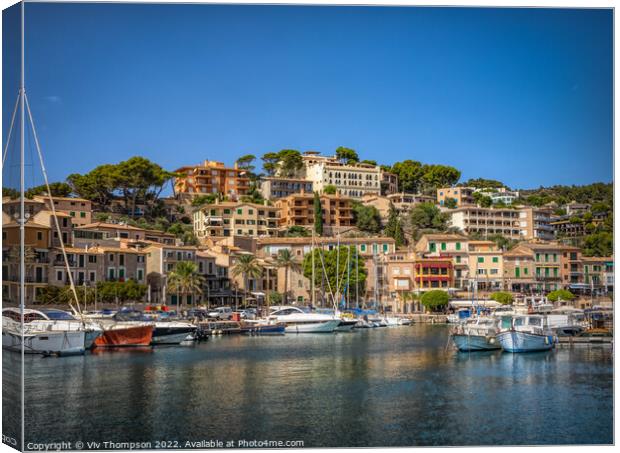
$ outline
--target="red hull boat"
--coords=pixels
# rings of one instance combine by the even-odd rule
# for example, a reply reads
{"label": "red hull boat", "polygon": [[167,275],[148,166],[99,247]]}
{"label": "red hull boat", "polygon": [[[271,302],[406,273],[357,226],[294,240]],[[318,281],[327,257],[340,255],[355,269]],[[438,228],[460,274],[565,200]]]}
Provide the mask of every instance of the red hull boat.
{"label": "red hull boat", "polygon": [[149,346],[151,342],[154,329],[152,325],[143,325],[141,326],[133,326],[119,327],[107,330],[104,330],[103,334],[96,339],[94,345],[97,347],[108,347],[131,346]]}

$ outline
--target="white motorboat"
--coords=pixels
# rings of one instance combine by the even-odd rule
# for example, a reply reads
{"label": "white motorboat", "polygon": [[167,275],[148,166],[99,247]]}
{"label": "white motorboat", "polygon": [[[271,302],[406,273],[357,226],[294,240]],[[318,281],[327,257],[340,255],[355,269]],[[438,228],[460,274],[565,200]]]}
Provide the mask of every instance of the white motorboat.
{"label": "white motorboat", "polygon": [[332,315],[308,312],[304,311],[298,307],[290,306],[288,307],[279,307],[279,309],[272,311],[268,318],[270,320],[285,324],[285,332],[290,333],[330,333],[335,331],[342,321],[339,317]]}
{"label": "white motorboat", "polygon": [[467,352],[476,351],[496,350],[502,348],[496,337],[498,330],[498,319],[490,317],[479,317],[475,319],[469,319],[455,326],[451,333],[451,338],[458,350]]}
{"label": "white motorboat", "polygon": [[23,339],[24,352],[31,354],[56,354],[60,355],[83,354],[87,344],[91,345],[95,338],[89,337],[87,341],[87,330],[79,320],[53,320],[39,310],[24,309],[24,321],[22,329],[20,309],[11,307],[2,310],[2,330],[3,348],[15,351],[21,351]]}
{"label": "white motorboat", "polygon": [[193,340],[197,327],[189,322],[172,320],[170,321],[159,321],[155,322],[151,344],[154,345],[161,345],[168,344],[166,345],[179,344],[186,340],[191,339]]}
{"label": "white motorboat", "polygon": [[85,332],[85,349],[87,350],[92,348],[96,339],[103,334],[103,330],[99,324],[88,319],[81,317],[78,320],[78,317],[68,312],[57,309],[41,309],[40,311],[51,320],[55,321],[60,326],[69,330],[83,329]]}
{"label": "white motorboat", "polygon": [[[497,336],[497,338],[504,350],[508,352],[526,352],[543,351],[552,349],[556,341],[556,338],[552,330],[548,327],[546,316],[540,315],[516,315],[509,320],[510,325],[501,329]],[[502,317],[502,327],[506,324],[508,320]]]}

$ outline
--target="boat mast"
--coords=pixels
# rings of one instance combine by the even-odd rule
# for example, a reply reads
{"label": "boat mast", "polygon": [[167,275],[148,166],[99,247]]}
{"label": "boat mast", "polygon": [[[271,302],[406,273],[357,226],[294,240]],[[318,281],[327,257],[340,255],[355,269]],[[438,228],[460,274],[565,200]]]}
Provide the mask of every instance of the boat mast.
{"label": "boat mast", "polygon": [[311,249],[312,274],[311,289],[312,292],[311,297],[311,303],[314,308],[316,306],[315,295],[315,266],[314,245],[314,229],[312,230]]}
{"label": "boat mast", "polygon": [[24,18],[25,10],[24,0],[22,0],[21,5],[21,74],[19,94],[20,96],[19,100],[21,108],[20,115],[20,220],[19,224],[20,238],[20,295],[19,299],[20,307],[21,335],[21,448],[24,452],[25,438],[25,390],[24,386],[25,382],[25,359],[24,326],[25,290],[25,180],[25,108],[24,110],[25,68],[24,60],[25,58],[25,22]]}

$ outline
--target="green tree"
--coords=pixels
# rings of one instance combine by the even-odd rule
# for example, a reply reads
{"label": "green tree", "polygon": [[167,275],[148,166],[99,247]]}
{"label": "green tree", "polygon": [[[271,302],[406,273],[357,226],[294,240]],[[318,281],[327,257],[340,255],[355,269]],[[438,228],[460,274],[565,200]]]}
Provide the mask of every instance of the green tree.
{"label": "green tree", "polygon": [[508,292],[501,291],[499,292],[495,292],[490,295],[490,299],[491,299],[500,303],[504,305],[509,305],[513,303],[513,298],[512,294]]}
{"label": "green tree", "polygon": [[120,304],[131,301],[139,301],[143,300],[147,290],[146,285],[139,284],[135,281],[130,279],[123,282],[117,281],[101,281],[97,283],[97,299],[104,302],[111,303],[118,303]]}
{"label": "green tree", "polygon": [[457,200],[454,198],[446,198],[444,202],[444,207],[448,208],[449,209],[453,209],[457,208]]}
{"label": "green tree", "polygon": [[314,192],[314,230],[320,237],[323,233],[323,215],[322,211],[321,202],[318,192]]}
{"label": "green tree", "polygon": [[492,206],[492,199],[488,196],[480,192],[474,192],[472,196],[477,205],[481,207],[488,207]]}
{"label": "green tree", "polygon": [[388,215],[388,219],[384,231],[385,235],[394,239],[396,243],[396,247],[404,246],[404,234],[400,218],[396,209],[392,203],[390,202],[389,210]]}
{"label": "green tree", "polygon": [[560,300],[567,301],[571,301],[576,297],[570,291],[563,289],[559,289],[561,290],[556,290],[551,292],[547,295],[547,299],[552,302],[556,302]]}
{"label": "green tree", "polygon": [[354,220],[356,227],[362,231],[373,233],[378,233],[381,228],[381,221],[380,214],[377,208],[373,206],[366,206],[358,201],[354,200],[352,203]]}
{"label": "green tree", "polygon": [[399,191],[404,192],[416,193],[420,191],[422,184],[422,178],[424,174],[423,166],[420,162],[411,160],[406,160],[401,162],[397,162],[388,170],[392,173],[396,174],[398,178],[398,187]]}
{"label": "green tree", "polygon": [[359,162],[359,157],[356,151],[350,148],[339,146],[336,151],[336,156],[341,162],[349,164],[355,163]]}
{"label": "green tree", "polygon": [[175,174],[165,171],[159,165],[139,156],[135,156],[125,161],[120,162],[117,166],[118,180],[118,187],[122,194],[125,201],[125,208],[131,217],[135,217],[135,210],[138,200],[142,201],[146,204],[150,199],[149,194],[153,195],[153,199],[157,199],[164,186]]}
{"label": "green tree", "polygon": [[329,185],[329,184],[325,186],[323,190],[323,193],[329,195],[335,195],[337,192],[337,187],[334,185]]}
{"label": "green tree", "polygon": [[454,167],[443,165],[425,165],[423,169],[424,173],[422,179],[426,189],[434,189],[442,187],[449,187],[455,185],[460,178],[461,172]]}
{"label": "green tree", "polygon": [[285,272],[285,286],[284,299],[285,305],[288,304],[289,282],[289,274],[291,269],[298,270],[300,266],[290,249],[279,249],[275,262],[277,268],[284,268]]}
{"label": "green tree", "polygon": [[190,261],[182,261],[177,263],[175,269],[168,274],[168,287],[170,292],[178,294],[187,301],[187,296],[191,296],[192,302],[196,304],[196,294],[202,295],[203,291],[203,288],[206,281],[205,277],[199,273],[197,264]]}
{"label": "green tree", "polygon": [[191,205],[195,207],[199,207],[204,205],[207,204],[211,204],[215,203],[216,200],[218,200],[218,194],[208,194],[204,195],[199,195],[194,197],[191,202]]}
{"label": "green tree", "polygon": [[278,292],[273,291],[269,293],[269,304],[272,305],[281,305],[283,300],[283,296],[282,294]]}
{"label": "green tree", "polygon": [[425,203],[421,203],[414,207],[410,212],[410,222],[413,229],[418,230],[426,229],[430,230],[445,231],[447,224],[447,215],[443,214],[435,204],[429,202]]}
{"label": "green tree", "polygon": [[117,165],[111,164],[105,164],[97,167],[83,175],[77,173],[71,174],[67,177],[68,184],[72,187],[72,191],[80,197],[90,200],[98,204],[101,209],[107,209],[114,196],[114,192],[119,186],[119,177]]}
{"label": "green tree", "polygon": [[[51,182],[50,187],[51,195],[55,197],[68,197],[72,194],[73,190],[71,186],[65,182]],[[39,186],[33,187],[27,190],[25,193],[26,198],[31,198],[36,195],[42,195],[47,193],[47,189],[46,185],[41,185]]]}
{"label": "green tree", "polygon": [[252,154],[249,154],[242,156],[236,160],[236,161],[238,168],[245,170],[250,173],[251,173],[255,170],[255,166],[253,165],[256,159],[256,156]]}
{"label": "green tree", "polygon": [[[315,287],[320,288],[324,280],[325,282],[325,292],[342,293],[345,291],[345,287],[348,276],[350,294],[354,296],[358,288],[361,293],[365,287],[365,283],[367,276],[367,271],[365,265],[365,259],[358,254],[356,260],[355,246],[341,246],[338,248],[335,247],[331,250],[326,250],[315,248],[312,253],[307,253],[304,257],[302,268],[304,276],[312,281],[312,254],[314,254],[314,263],[315,267],[314,278]],[[339,283],[339,289],[336,285],[337,280]]]}
{"label": "green tree", "polygon": [[20,197],[20,192],[17,190],[12,188],[6,187],[2,187],[2,196],[4,197],[8,197],[12,199],[16,199]]}
{"label": "green tree", "polygon": [[241,201],[246,202],[257,204],[264,204],[265,200],[262,194],[258,188],[257,182],[252,182],[248,191],[246,195],[241,196]]}
{"label": "green tree", "polygon": [[481,189],[495,188],[497,189],[501,188],[506,187],[502,182],[495,180],[491,179],[479,178],[473,178],[475,179],[470,179],[464,183],[464,186],[476,188]]}
{"label": "green tree", "polygon": [[273,152],[267,153],[262,157],[263,163],[263,168],[268,176],[294,177],[298,176],[300,171],[304,168],[302,156],[299,151],[290,149],[285,149],[275,153]]}
{"label": "green tree", "polygon": [[284,235],[287,237],[306,237],[310,236],[310,232],[305,228],[303,226],[295,225],[290,227],[286,230],[286,231]]}
{"label": "green tree", "polygon": [[611,256],[613,252],[613,234],[609,232],[604,231],[602,232],[592,234],[585,237],[583,243],[583,256],[595,256],[602,257]]}
{"label": "green tree", "polygon": [[366,160],[362,160],[361,163],[364,164],[375,166],[377,166],[377,161],[375,160],[370,160],[364,159]]}
{"label": "green tree", "polygon": [[449,304],[449,296],[447,292],[442,290],[432,290],[424,293],[421,298],[421,304],[427,309],[434,312],[439,311]]}
{"label": "green tree", "polygon": [[233,276],[242,276],[244,293],[244,305],[247,305],[248,279],[257,279],[261,277],[263,272],[263,268],[260,264],[255,256],[251,254],[240,254],[235,257],[235,262],[231,270]]}

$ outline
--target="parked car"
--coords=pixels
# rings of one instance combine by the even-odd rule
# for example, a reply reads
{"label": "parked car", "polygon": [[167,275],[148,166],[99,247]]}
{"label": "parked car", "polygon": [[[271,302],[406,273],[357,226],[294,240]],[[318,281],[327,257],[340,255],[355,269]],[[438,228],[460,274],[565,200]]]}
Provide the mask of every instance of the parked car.
{"label": "parked car", "polygon": [[219,307],[208,312],[208,317],[211,318],[219,319],[224,320],[229,320],[232,316],[233,310],[229,307]]}
{"label": "parked car", "polygon": [[241,318],[244,319],[250,319],[252,320],[257,318],[257,310],[254,308],[250,308],[246,309],[240,310]]}

